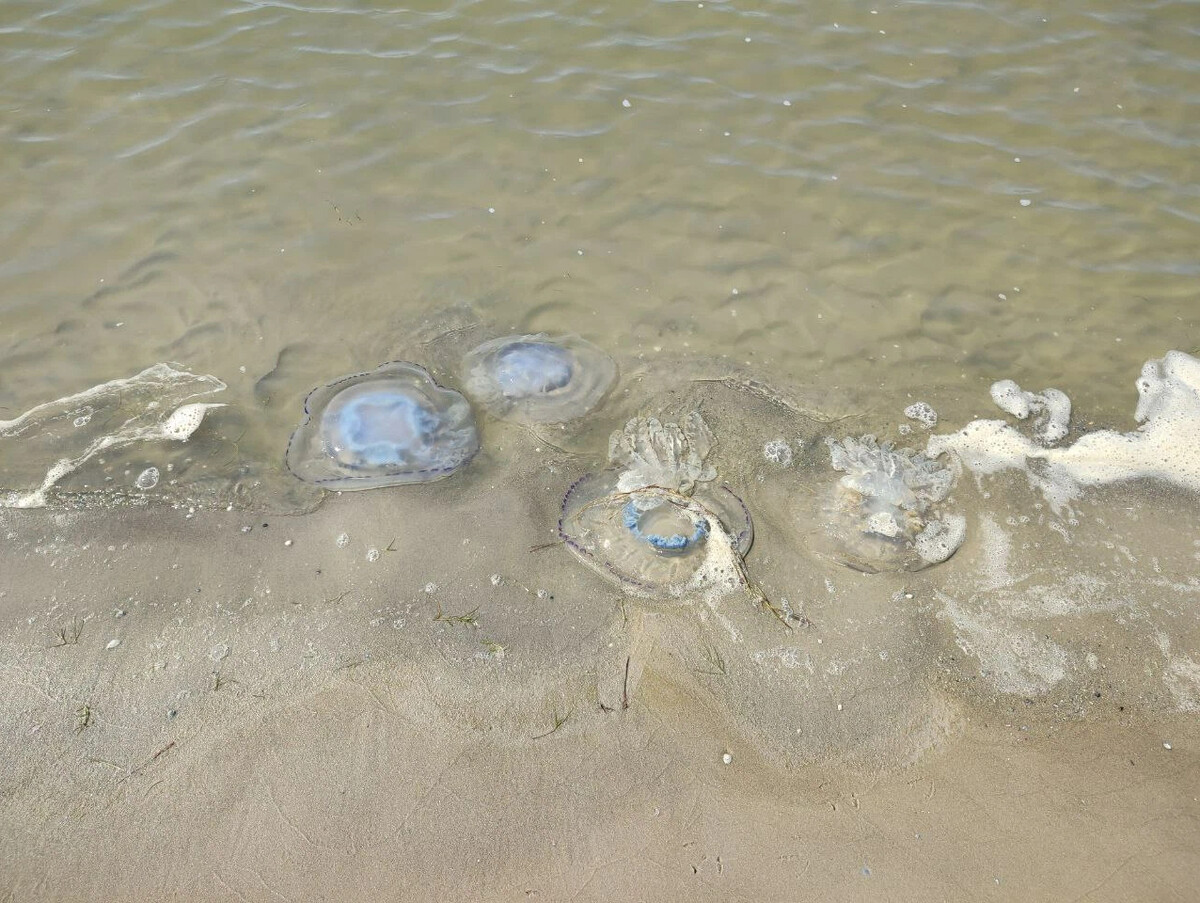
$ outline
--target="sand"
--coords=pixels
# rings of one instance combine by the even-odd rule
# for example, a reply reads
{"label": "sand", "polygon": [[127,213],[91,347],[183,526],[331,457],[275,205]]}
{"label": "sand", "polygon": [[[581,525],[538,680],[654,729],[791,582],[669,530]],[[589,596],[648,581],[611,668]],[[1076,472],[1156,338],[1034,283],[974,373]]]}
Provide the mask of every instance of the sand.
{"label": "sand", "polygon": [[[797,393],[682,370],[651,394],[626,364],[630,394],[618,396],[587,426],[554,432],[485,421],[483,454],[469,469],[441,483],[331,496],[313,510],[266,513],[153,499],[134,504],[1,512],[0,681],[0,899],[379,900],[1189,900],[1200,877],[1200,592],[1195,499],[1148,484],[1087,495],[1065,521],[1054,518],[1035,491],[1014,475],[960,482],[949,502],[968,517],[968,541],[949,562],[915,573],[860,574],[824,556],[822,502],[836,481],[819,438],[867,424],[849,396],[805,403]],[[604,459],[607,432],[635,410],[671,415],[699,407],[718,437],[717,467],[756,515],[756,541],[746,568],[765,595],[803,618],[786,627],[745,591],[717,599],[651,600],[625,595],[556,542],[557,507],[568,484]],[[765,459],[762,444],[783,436],[797,449],[790,467]]]}

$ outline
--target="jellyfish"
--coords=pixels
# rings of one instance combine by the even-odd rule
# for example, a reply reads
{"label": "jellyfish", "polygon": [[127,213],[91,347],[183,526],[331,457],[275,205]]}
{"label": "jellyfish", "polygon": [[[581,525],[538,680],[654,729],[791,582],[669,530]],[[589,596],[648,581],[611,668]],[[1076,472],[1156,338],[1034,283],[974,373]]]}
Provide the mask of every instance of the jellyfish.
{"label": "jellyfish", "polygon": [[615,380],[617,366],[604,352],[592,344],[573,336],[551,337],[540,334],[497,338],[484,343],[466,355],[463,362],[466,392],[496,416],[536,422],[565,422],[582,416],[599,404]]}
{"label": "jellyfish", "polygon": [[965,540],[965,519],[957,515],[936,516],[937,507],[945,500],[953,485],[954,473],[941,462],[909,449],[899,448],[868,435],[857,439],[827,440],[833,468],[842,473],[826,511],[837,550],[836,556],[849,566],[869,572],[888,570],[916,570],[948,559]]}
{"label": "jellyfish", "polygon": [[354,490],[444,479],[468,463],[480,448],[471,406],[461,394],[438,385],[422,367],[406,362],[389,362],[372,371],[347,376],[313,390],[306,399],[304,419],[292,435],[286,454],[287,467],[300,479],[333,490]]}
{"label": "jellyfish", "polygon": [[717,472],[705,461],[714,441],[700,414],[693,414],[683,425],[661,422],[656,418],[634,418],[610,440],[610,468],[578,479],[566,492],[559,522],[560,538],[578,557],[598,572],[632,590],[646,595],[679,594],[689,589],[736,586],[741,576],[740,561],[753,543],[751,515],[742,500],[727,486],[714,484]]}

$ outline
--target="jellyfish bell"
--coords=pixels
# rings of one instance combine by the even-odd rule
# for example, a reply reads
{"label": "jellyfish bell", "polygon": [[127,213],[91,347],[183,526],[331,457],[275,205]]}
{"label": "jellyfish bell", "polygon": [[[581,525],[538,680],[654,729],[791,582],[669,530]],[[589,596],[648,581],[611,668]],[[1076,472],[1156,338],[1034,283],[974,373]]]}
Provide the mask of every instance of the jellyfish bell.
{"label": "jellyfish bell", "polygon": [[292,436],[285,456],[288,467],[299,479],[333,490],[354,490],[444,479],[471,461],[480,446],[471,406],[461,394],[438,385],[421,366],[406,362],[389,362],[372,371],[350,375],[313,390],[305,400],[305,417]]}
{"label": "jellyfish bell", "polygon": [[597,406],[608,392],[616,377],[616,365],[602,350],[580,338],[572,336],[550,337],[544,334],[510,336],[489,340],[471,351],[464,358],[465,387],[468,394],[497,416],[537,422],[564,422],[578,418]]}
{"label": "jellyfish bell", "polygon": [[504,397],[510,399],[522,399],[549,394],[561,389],[570,382],[574,370],[571,353],[565,347],[543,342],[518,341],[506,345],[497,351],[494,357],[494,367],[491,374]]}
{"label": "jellyfish bell", "polygon": [[693,411],[681,423],[663,422],[654,417],[634,417],[609,438],[609,469],[582,477],[566,491],[558,527],[561,539],[587,565],[631,590],[648,596],[677,595],[696,589],[723,591],[741,584],[744,577],[740,561],[753,543],[753,529],[747,507],[728,487],[716,483],[716,470],[708,460],[716,440],[699,412]]}
{"label": "jellyfish bell", "polygon": [[751,515],[741,499],[726,486],[716,486],[688,495],[655,487],[622,493],[618,485],[622,472],[614,468],[581,478],[571,486],[564,497],[559,525],[560,538],[586,565],[629,589],[647,595],[678,594],[691,586],[728,551],[744,556],[754,542]]}
{"label": "jellyfish bell", "polygon": [[819,544],[832,557],[853,568],[866,572],[916,570],[947,560],[965,539],[965,518],[950,514],[939,516],[939,507],[953,487],[954,473],[943,461],[866,436],[827,441],[833,468],[841,473],[823,509],[827,532]]}

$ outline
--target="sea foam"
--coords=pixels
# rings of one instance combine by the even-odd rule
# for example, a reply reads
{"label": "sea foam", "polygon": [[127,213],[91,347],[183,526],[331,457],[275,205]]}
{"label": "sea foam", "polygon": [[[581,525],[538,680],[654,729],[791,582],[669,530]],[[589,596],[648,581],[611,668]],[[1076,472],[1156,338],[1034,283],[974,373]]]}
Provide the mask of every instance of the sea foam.
{"label": "sea foam", "polygon": [[[991,474],[1008,469],[1023,469],[1057,511],[1077,496],[1082,488],[1142,479],[1160,480],[1200,493],[1200,360],[1183,352],[1169,351],[1163,358],[1146,362],[1136,383],[1140,397],[1133,417],[1141,425],[1131,432],[1101,430],[1086,434],[1067,447],[1045,448],[1004,421],[983,419],[973,421],[955,433],[930,437],[926,452],[931,458],[949,450],[975,475]],[[1009,399],[1012,392],[999,394]]]}

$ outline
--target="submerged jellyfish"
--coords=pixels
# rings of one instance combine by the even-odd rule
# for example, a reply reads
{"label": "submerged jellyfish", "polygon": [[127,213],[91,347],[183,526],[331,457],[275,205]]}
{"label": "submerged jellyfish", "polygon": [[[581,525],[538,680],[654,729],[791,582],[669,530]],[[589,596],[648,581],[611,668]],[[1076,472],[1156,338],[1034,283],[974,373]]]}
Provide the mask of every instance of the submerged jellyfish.
{"label": "submerged jellyfish", "polygon": [[463,363],[467,393],[499,417],[514,417],[535,422],[563,422],[580,417],[596,406],[605,396],[616,376],[616,365],[602,350],[580,338],[569,336],[553,338],[540,334],[497,338],[484,343],[466,355]]}
{"label": "submerged jellyfish", "polygon": [[873,435],[859,439],[827,440],[834,469],[843,473],[827,511],[840,558],[848,565],[864,571],[916,570],[948,559],[965,539],[965,519],[957,515],[935,516],[937,506],[944,501],[953,485],[953,472],[939,461],[908,449],[897,449],[889,442],[878,443]]}
{"label": "submerged jellyfish", "polygon": [[714,469],[704,461],[714,441],[699,414],[692,414],[683,426],[654,419],[634,418],[610,440],[610,469],[580,478],[565,494],[559,525],[560,537],[582,560],[607,577],[643,594],[678,593],[691,588],[737,584],[739,561],[753,543],[753,530],[747,506],[726,486],[707,486],[717,477]]}
{"label": "submerged jellyfish", "polygon": [[461,394],[437,385],[424,369],[408,362],[389,362],[372,371],[347,376],[312,391],[306,399],[304,420],[292,435],[286,454],[287,465],[298,478],[334,490],[353,490],[443,479],[468,463],[480,447],[471,407]]}

